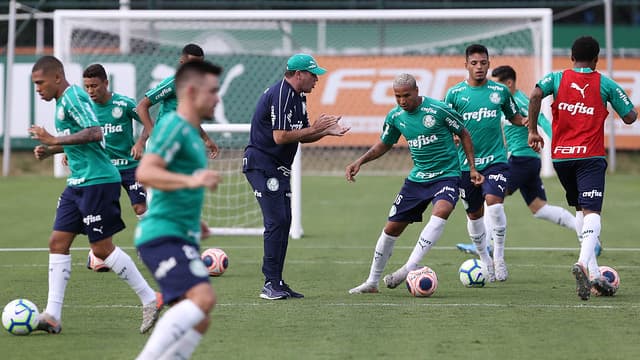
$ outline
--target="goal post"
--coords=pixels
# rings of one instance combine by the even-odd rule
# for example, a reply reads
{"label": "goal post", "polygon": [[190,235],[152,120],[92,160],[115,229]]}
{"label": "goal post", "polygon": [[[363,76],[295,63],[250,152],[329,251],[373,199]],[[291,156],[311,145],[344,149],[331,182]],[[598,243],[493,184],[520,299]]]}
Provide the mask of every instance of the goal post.
{"label": "goal post", "polygon": [[[527,93],[543,75],[552,71],[552,11],[548,9],[533,9],[343,10],[267,10],[263,11],[139,10],[59,10],[54,13],[54,55],[62,60],[71,83],[81,83],[81,70],[91,63],[102,63],[108,72],[112,90],[139,100],[147,90],[174,73],[181,48],[189,42],[203,46],[206,58],[224,67],[220,91],[221,101],[214,114],[215,124],[206,127],[217,140],[236,139],[244,144],[231,144],[228,150],[232,153],[245,146],[248,139],[246,131],[229,130],[218,126],[249,123],[259,97],[266,88],[282,78],[287,58],[298,52],[311,53],[327,71],[307,98],[307,111],[312,122],[322,113],[341,115],[343,124],[352,128],[344,137],[329,137],[300,147],[305,155],[298,158],[302,175],[343,175],[345,166],[378,140],[385,114],[395,105],[392,87],[393,78],[402,71],[415,75],[422,95],[442,99],[449,87],[465,78],[464,51],[469,44],[482,43],[489,49],[492,66],[511,65],[518,72],[518,86]],[[362,174],[406,175],[411,167],[406,144],[401,141],[384,157],[362,168]],[[222,228],[260,228],[244,224],[242,217],[248,210],[238,207],[234,216],[239,224]],[[543,156],[543,175],[552,174],[550,156]],[[294,177],[292,184],[294,198],[299,195],[302,177]],[[207,214],[209,223],[221,223],[226,214]],[[293,202],[294,216],[302,216],[296,209],[302,202]],[[56,175],[62,174],[62,166],[56,163]],[[245,186],[249,186],[244,178],[237,178]],[[228,201],[216,198],[216,202]]]}

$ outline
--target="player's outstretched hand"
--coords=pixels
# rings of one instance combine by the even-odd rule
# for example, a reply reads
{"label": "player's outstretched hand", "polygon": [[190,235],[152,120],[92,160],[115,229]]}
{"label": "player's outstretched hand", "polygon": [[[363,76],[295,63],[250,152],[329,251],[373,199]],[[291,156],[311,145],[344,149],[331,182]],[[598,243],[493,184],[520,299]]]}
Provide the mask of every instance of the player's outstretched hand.
{"label": "player's outstretched hand", "polygon": [[357,173],[358,173],[360,168],[360,164],[358,162],[354,162],[354,163],[349,164],[346,168],[345,176],[348,182],[355,182],[355,177]]}
{"label": "player's outstretched hand", "polygon": [[44,127],[33,125],[27,130],[31,133],[31,138],[34,139],[39,140],[42,144],[49,145],[55,145],[55,136],[51,135]]}
{"label": "player's outstretched hand", "polygon": [[217,145],[214,141],[207,141],[205,144],[206,147],[209,153],[208,154],[209,159],[215,159],[217,156],[219,152],[219,149]]}
{"label": "player's outstretched hand", "polygon": [[130,153],[134,160],[140,160],[144,152],[144,144],[139,144],[141,143],[136,142],[131,149],[131,151]]}
{"label": "player's outstretched hand", "polygon": [[530,130],[528,137],[528,143],[531,148],[536,152],[540,152],[541,150],[544,146],[544,141],[542,137],[536,132],[531,132]]}
{"label": "player's outstretched hand", "polygon": [[484,181],[485,177],[476,170],[472,170],[474,171],[470,171],[470,177],[471,181],[474,185],[475,186],[480,186]]}
{"label": "player's outstretched hand", "polygon": [[34,149],[34,155],[36,159],[41,160],[45,159],[46,158],[52,154],[48,151],[48,147],[44,145],[37,145]]}
{"label": "player's outstretched hand", "polygon": [[195,172],[192,176],[192,180],[190,186],[192,188],[205,187],[212,191],[216,190],[217,186],[221,182],[221,178],[216,171],[207,169],[203,169]]}
{"label": "player's outstretched hand", "polygon": [[[342,136],[350,130],[350,127],[340,125],[338,122],[331,127],[327,129],[327,135],[336,136]],[[341,117],[337,118],[340,119]]]}

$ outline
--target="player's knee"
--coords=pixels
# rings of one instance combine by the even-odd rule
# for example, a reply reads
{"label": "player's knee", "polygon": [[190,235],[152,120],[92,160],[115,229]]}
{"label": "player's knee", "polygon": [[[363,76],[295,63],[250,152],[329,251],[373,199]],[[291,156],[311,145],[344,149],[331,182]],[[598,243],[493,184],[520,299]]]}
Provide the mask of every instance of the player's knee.
{"label": "player's knee", "polygon": [[133,209],[135,213],[137,216],[141,216],[147,211],[147,207],[146,204],[134,204],[133,207]]}

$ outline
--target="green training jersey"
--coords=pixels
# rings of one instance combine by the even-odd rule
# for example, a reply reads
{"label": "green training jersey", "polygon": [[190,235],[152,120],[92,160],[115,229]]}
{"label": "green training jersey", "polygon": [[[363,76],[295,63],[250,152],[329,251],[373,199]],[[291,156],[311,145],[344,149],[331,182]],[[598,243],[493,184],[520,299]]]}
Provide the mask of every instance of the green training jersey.
{"label": "green training jersey", "polygon": [[[138,225],[135,234],[135,245],[138,246],[159,237],[175,236],[197,245],[200,241],[200,223],[201,211],[204,200],[205,188],[189,189],[181,189],[173,191],[163,191],[151,188],[149,199],[148,210]],[[148,154],[155,154],[163,158],[166,163],[167,171],[190,175],[200,170],[207,168],[207,159],[204,144],[199,134],[199,130],[174,112],[166,115],[161,124],[153,129],[146,152]]]}
{"label": "green training jersey", "polygon": [[[634,107],[628,96],[622,88],[618,84],[608,77],[601,73],[600,86],[600,94],[605,107],[608,101],[612,106],[613,108],[621,117],[627,115]],[[561,78],[562,80],[563,71],[559,71],[548,74],[536,84],[543,92],[543,98],[552,94],[556,97],[560,83]],[[589,73],[594,71],[589,68],[574,68],[573,71],[584,73]]]}
{"label": "green training jersey", "polygon": [[136,167],[138,163],[131,155],[131,149],[135,143],[133,131],[133,120],[141,122],[135,110],[136,104],[134,100],[123,95],[113,93],[110,100],[104,104],[94,103],[94,111],[102,128],[106,143],[106,149],[113,165],[120,170],[128,169]]}
{"label": "green training jersey", "polygon": [[[534,157],[539,158],[539,154],[532,149],[528,144],[528,127],[524,126],[513,125],[510,121],[503,120],[504,132],[507,144],[507,150],[510,155],[526,157]],[[514,100],[518,106],[520,113],[524,118],[528,116],[529,99],[522,91],[518,90],[513,95]],[[551,137],[551,124],[545,116],[540,112],[538,119],[538,124],[549,138]]]}
{"label": "green training jersey", "polygon": [[[100,142],[95,142],[73,145],[63,145],[63,149],[68,161],[70,173],[66,183],[70,186],[87,186],[105,183],[121,182],[121,177],[116,168],[112,165],[106,152],[104,139]],[[60,98],[56,99],[55,127],[59,135],[69,135],[77,133],[87,128],[101,126],[92,109],[92,103],[89,97],[82,88],[76,85],[71,85],[65,90]]]}
{"label": "green training jersey", "polygon": [[159,103],[161,103],[158,115],[155,122],[156,126],[162,118],[167,114],[176,110],[177,108],[177,101],[175,85],[175,76],[173,75],[161,81],[156,87],[147,91],[145,95],[150,101],[152,105]]}
{"label": "green training jersey", "polygon": [[[504,143],[501,122],[503,114],[508,119],[513,118],[519,110],[507,87],[494,81],[488,80],[485,84],[476,87],[471,86],[465,81],[459,83],[448,90],[444,101],[462,115],[464,125],[471,135],[475,156],[475,165],[478,170],[482,170],[490,165],[498,163],[507,163],[506,149]],[[457,151],[463,171],[469,171],[469,167],[464,153],[461,147]]]}
{"label": "green training jersey", "polygon": [[401,134],[406,139],[414,165],[407,179],[416,182],[423,182],[432,181],[446,177],[460,177],[460,167],[452,134],[459,135],[464,128],[460,114],[448,107],[445,103],[424,96],[420,105],[414,112],[410,113],[397,106],[388,113],[385,120],[381,137],[381,141],[388,145],[396,144]]}

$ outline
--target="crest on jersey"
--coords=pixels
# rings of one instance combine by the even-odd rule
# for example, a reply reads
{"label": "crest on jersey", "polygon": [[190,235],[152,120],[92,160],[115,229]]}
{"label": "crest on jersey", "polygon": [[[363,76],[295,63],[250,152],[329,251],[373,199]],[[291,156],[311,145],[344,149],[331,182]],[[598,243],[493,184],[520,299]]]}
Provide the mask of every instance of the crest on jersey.
{"label": "crest on jersey", "polygon": [[64,120],[65,117],[64,108],[60,106],[61,107],[57,107],[56,115],[57,119],[61,121]]}
{"label": "crest on jersey", "polygon": [[428,128],[429,128],[435,125],[435,119],[430,115],[425,115],[423,118],[423,125]]}
{"label": "crest on jersey", "polygon": [[111,114],[114,119],[118,119],[122,117],[123,113],[123,111],[121,107],[117,106],[113,108]]}
{"label": "crest on jersey", "polygon": [[272,177],[272,178],[267,179],[267,180],[266,184],[268,189],[273,192],[278,191],[279,187],[279,182],[277,178]]}
{"label": "crest on jersey", "polygon": [[501,103],[501,99],[502,101],[500,94],[497,92],[492,92],[489,97],[489,99],[492,103],[497,104]]}

